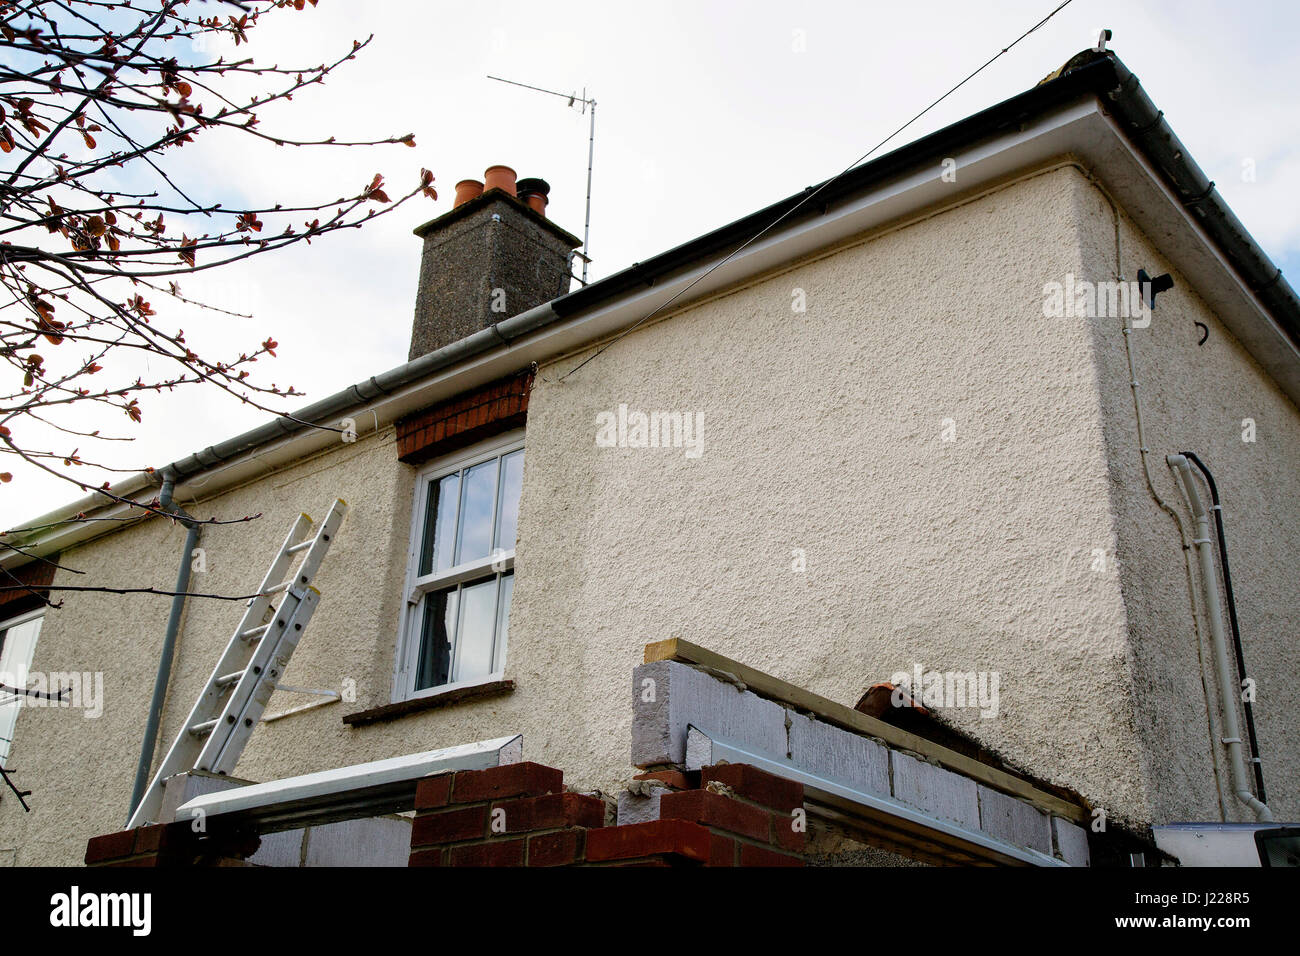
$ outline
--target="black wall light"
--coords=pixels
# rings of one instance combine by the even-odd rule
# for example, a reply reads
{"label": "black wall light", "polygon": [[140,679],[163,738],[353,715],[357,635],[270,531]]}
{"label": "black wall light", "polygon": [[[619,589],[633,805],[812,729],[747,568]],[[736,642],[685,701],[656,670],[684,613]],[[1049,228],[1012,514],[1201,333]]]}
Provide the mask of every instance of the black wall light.
{"label": "black wall light", "polygon": [[1142,297],[1149,309],[1155,309],[1155,296],[1174,287],[1174,281],[1168,272],[1152,279],[1145,270],[1139,269],[1137,275]]}

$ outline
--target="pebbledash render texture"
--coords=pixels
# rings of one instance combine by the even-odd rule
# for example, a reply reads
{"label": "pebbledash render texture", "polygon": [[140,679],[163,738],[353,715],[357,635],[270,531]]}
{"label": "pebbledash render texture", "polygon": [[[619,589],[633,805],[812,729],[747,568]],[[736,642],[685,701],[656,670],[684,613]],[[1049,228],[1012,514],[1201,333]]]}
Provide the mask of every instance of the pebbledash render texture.
{"label": "pebbledash render texture", "polygon": [[488,327],[501,320],[569,292],[571,252],[581,241],[501,190],[490,190],[415,230],[424,243],[409,356],[412,360]]}
{"label": "pebbledash render texture", "polygon": [[[612,814],[601,797],[566,790],[562,771],[528,761],[484,770],[449,773],[426,778],[417,787],[408,866],[486,867],[623,866],[803,866],[807,836],[804,822],[802,785],[743,764],[712,765],[690,775],[675,774],[670,790],[660,800],[660,820],[623,825],[606,824]],[[258,837],[241,831],[197,835],[187,820],[98,836],[91,840],[84,855],[87,865],[122,867],[240,866],[257,849]],[[670,775],[642,775],[662,781]]]}

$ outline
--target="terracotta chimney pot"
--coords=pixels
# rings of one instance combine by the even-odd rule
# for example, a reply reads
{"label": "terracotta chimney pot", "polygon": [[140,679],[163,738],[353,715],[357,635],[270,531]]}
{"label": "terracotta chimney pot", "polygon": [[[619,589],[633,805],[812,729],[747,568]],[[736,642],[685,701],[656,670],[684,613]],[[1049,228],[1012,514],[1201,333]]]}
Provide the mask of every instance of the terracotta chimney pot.
{"label": "terracotta chimney pot", "polygon": [[500,189],[511,196],[516,196],[516,172],[512,168],[502,165],[495,165],[485,169],[484,190]]}
{"label": "terracotta chimney pot", "polygon": [[462,180],[455,185],[455,197],[453,209],[481,195],[484,190],[484,184],[476,180]]}
{"label": "terracotta chimney pot", "polygon": [[536,178],[525,178],[517,181],[517,198],[524,202],[534,211],[544,216],[549,201],[548,197],[550,186],[546,181]]}

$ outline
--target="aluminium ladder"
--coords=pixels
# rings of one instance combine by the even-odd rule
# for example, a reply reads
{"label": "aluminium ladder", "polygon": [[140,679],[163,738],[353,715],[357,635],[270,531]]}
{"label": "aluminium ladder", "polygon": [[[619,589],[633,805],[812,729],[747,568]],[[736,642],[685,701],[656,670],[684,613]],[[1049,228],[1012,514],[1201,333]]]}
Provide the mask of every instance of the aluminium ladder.
{"label": "aluminium ladder", "polygon": [[[320,593],[311,584],[348,509],[345,500],[336,499],[323,523],[312,536],[307,535],[314,525],[309,515],[299,514],[211,675],[205,687],[127,824],[127,830],[158,821],[165,781],[171,776],[194,769],[229,775],[240,757],[319,601]],[[306,555],[291,576],[287,573],[299,553]],[[278,606],[272,606],[272,600],[283,594]]]}

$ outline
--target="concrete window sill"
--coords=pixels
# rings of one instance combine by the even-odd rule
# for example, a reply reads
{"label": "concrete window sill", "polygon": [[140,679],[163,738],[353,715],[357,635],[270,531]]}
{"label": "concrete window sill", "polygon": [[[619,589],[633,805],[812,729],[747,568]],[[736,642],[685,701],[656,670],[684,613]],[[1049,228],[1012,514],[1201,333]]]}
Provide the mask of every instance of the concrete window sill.
{"label": "concrete window sill", "polygon": [[514,690],[514,680],[504,679],[469,686],[454,688],[441,693],[437,693],[388,704],[344,715],[342,721],[349,726],[358,727],[393,720],[405,716],[468,701],[511,694]]}

